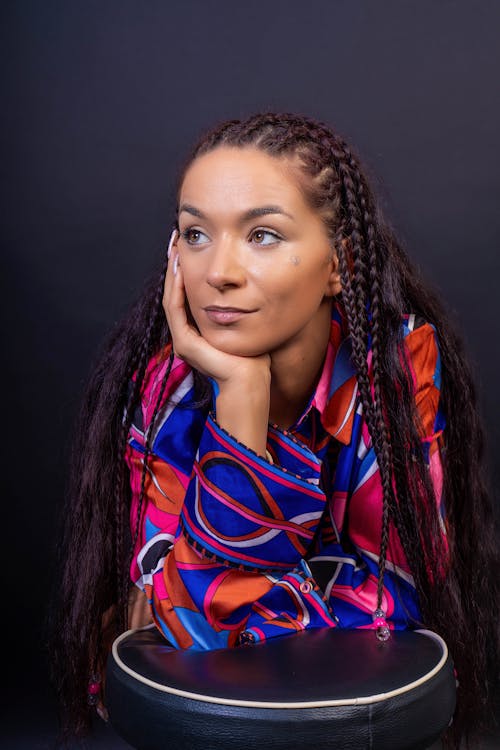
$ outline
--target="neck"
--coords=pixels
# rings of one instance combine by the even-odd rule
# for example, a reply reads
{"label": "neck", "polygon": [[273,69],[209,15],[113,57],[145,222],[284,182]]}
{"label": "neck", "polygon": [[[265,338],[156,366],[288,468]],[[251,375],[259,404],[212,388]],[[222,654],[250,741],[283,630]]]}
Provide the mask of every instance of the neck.
{"label": "neck", "polygon": [[293,425],[302,414],[318,383],[320,378],[330,336],[331,322],[331,305],[324,304],[315,317],[313,326],[307,326],[294,341],[288,343],[286,347],[271,353],[270,422],[277,425],[282,429],[286,429]]}

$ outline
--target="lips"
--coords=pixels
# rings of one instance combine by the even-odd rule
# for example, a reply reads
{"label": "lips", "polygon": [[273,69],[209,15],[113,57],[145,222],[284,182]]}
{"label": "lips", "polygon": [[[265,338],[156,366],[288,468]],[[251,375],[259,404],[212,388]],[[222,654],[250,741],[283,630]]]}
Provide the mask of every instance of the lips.
{"label": "lips", "polygon": [[249,310],[233,307],[209,306],[204,309],[208,318],[213,322],[223,325],[227,325],[233,323],[256,311],[253,310]]}

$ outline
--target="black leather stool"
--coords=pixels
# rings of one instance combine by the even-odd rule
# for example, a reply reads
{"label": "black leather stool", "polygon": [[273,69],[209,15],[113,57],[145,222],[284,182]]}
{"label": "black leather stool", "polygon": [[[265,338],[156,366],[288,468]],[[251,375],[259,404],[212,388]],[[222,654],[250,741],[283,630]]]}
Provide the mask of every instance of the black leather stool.
{"label": "black leather stool", "polygon": [[437,634],[426,630],[393,632],[387,643],[378,642],[373,631],[324,629],[312,630],[243,647],[199,652],[172,650],[153,625],[121,634],[115,641],[107,663],[106,700],[111,723],[119,735],[139,750],[246,750],[269,748],[275,750],[418,750],[428,748],[449,724],[455,708],[456,684],[451,660],[445,643]]}

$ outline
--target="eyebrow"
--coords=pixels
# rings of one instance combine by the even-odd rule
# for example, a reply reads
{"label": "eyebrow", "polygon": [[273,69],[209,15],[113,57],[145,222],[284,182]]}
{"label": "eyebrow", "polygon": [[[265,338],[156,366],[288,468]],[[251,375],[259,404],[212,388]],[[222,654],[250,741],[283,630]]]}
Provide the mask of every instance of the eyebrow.
{"label": "eyebrow", "polygon": [[[240,223],[242,224],[254,218],[270,214],[281,214],[286,216],[293,220],[294,220],[293,216],[277,205],[267,205],[269,206],[256,207],[248,210],[240,216]],[[204,213],[192,205],[184,203],[179,207],[179,214],[184,211],[206,221],[207,218]]]}

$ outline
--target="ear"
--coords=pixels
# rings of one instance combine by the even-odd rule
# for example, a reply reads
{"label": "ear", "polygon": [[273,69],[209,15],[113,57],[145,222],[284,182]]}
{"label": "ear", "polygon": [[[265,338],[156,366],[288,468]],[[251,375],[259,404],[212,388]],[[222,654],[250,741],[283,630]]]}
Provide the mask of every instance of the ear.
{"label": "ear", "polygon": [[329,261],[330,265],[330,273],[327,281],[327,285],[325,291],[326,296],[336,296],[340,294],[341,290],[340,274],[338,269],[339,265],[338,258],[336,251],[332,248]]}

